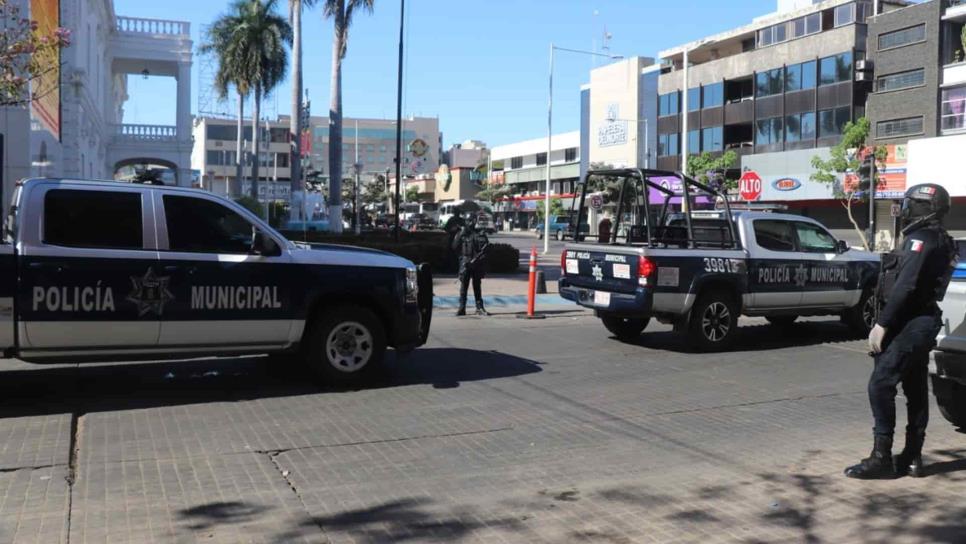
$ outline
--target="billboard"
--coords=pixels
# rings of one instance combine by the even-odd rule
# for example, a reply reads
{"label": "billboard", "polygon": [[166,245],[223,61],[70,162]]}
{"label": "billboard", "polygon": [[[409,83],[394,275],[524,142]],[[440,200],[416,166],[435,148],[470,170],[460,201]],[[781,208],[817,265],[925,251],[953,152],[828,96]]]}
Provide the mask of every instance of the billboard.
{"label": "billboard", "polygon": [[[60,90],[60,64],[59,51],[55,49],[49,53],[50,57],[41,59],[42,65],[51,67],[32,82],[32,94],[39,97],[31,101],[31,109],[34,116],[44,128],[60,141],[61,131]],[[37,23],[37,32],[41,35],[52,35],[60,25],[60,0],[31,0],[30,18]]]}

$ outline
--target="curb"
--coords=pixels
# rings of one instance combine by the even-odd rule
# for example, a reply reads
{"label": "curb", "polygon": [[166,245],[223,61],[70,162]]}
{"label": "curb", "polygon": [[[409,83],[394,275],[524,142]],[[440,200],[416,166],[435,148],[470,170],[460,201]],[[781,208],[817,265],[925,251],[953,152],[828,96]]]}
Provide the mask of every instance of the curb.
{"label": "curb", "polygon": [[[486,307],[503,308],[514,306],[521,306],[526,307],[527,303],[527,295],[509,295],[505,296],[498,295],[494,296],[483,296],[483,302]],[[542,306],[571,306],[577,309],[580,307],[556,294],[542,294],[536,295],[535,304]],[[457,309],[459,302],[459,296],[436,296],[434,299],[434,309]],[[468,306],[474,303],[473,295],[468,295]]]}

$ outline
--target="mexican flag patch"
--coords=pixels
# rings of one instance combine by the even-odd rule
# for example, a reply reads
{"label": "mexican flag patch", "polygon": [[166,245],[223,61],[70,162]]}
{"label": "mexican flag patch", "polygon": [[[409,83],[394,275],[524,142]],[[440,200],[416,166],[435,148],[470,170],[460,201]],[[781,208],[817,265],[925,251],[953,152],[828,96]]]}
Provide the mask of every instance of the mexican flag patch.
{"label": "mexican flag patch", "polygon": [[922,251],[924,244],[924,242],[919,240],[911,240],[910,250],[913,252],[917,252],[917,253]]}

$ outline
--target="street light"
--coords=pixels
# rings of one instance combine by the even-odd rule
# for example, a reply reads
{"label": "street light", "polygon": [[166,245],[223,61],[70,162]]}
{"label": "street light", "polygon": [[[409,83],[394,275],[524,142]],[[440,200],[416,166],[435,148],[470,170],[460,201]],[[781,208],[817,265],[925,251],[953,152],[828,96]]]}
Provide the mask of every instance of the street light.
{"label": "street light", "polygon": [[553,85],[554,51],[561,51],[609,58],[615,60],[623,59],[623,55],[613,55],[588,51],[558,47],[551,43],[550,48],[549,79],[548,114],[548,127],[546,169],[546,182],[544,230],[544,254],[549,254],[549,236],[550,226],[549,221],[551,197],[551,166],[552,144],[552,121],[553,99]]}

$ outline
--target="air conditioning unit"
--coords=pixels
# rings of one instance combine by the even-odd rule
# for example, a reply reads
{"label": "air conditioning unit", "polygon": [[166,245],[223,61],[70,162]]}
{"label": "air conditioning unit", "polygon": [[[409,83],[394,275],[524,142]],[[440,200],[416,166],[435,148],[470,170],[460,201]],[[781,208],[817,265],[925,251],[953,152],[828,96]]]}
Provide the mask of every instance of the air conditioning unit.
{"label": "air conditioning unit", "polygon": [[855,68],[857,72],[874,71],[874,65],[873,61],[867,59],[863,59],[855,62]]}
{"label": "air conditioning unit", "polygon": [[855,75],[855,82],[866,82],[870,83],[874,81],[874,75],[868,72],[857,72]]}

